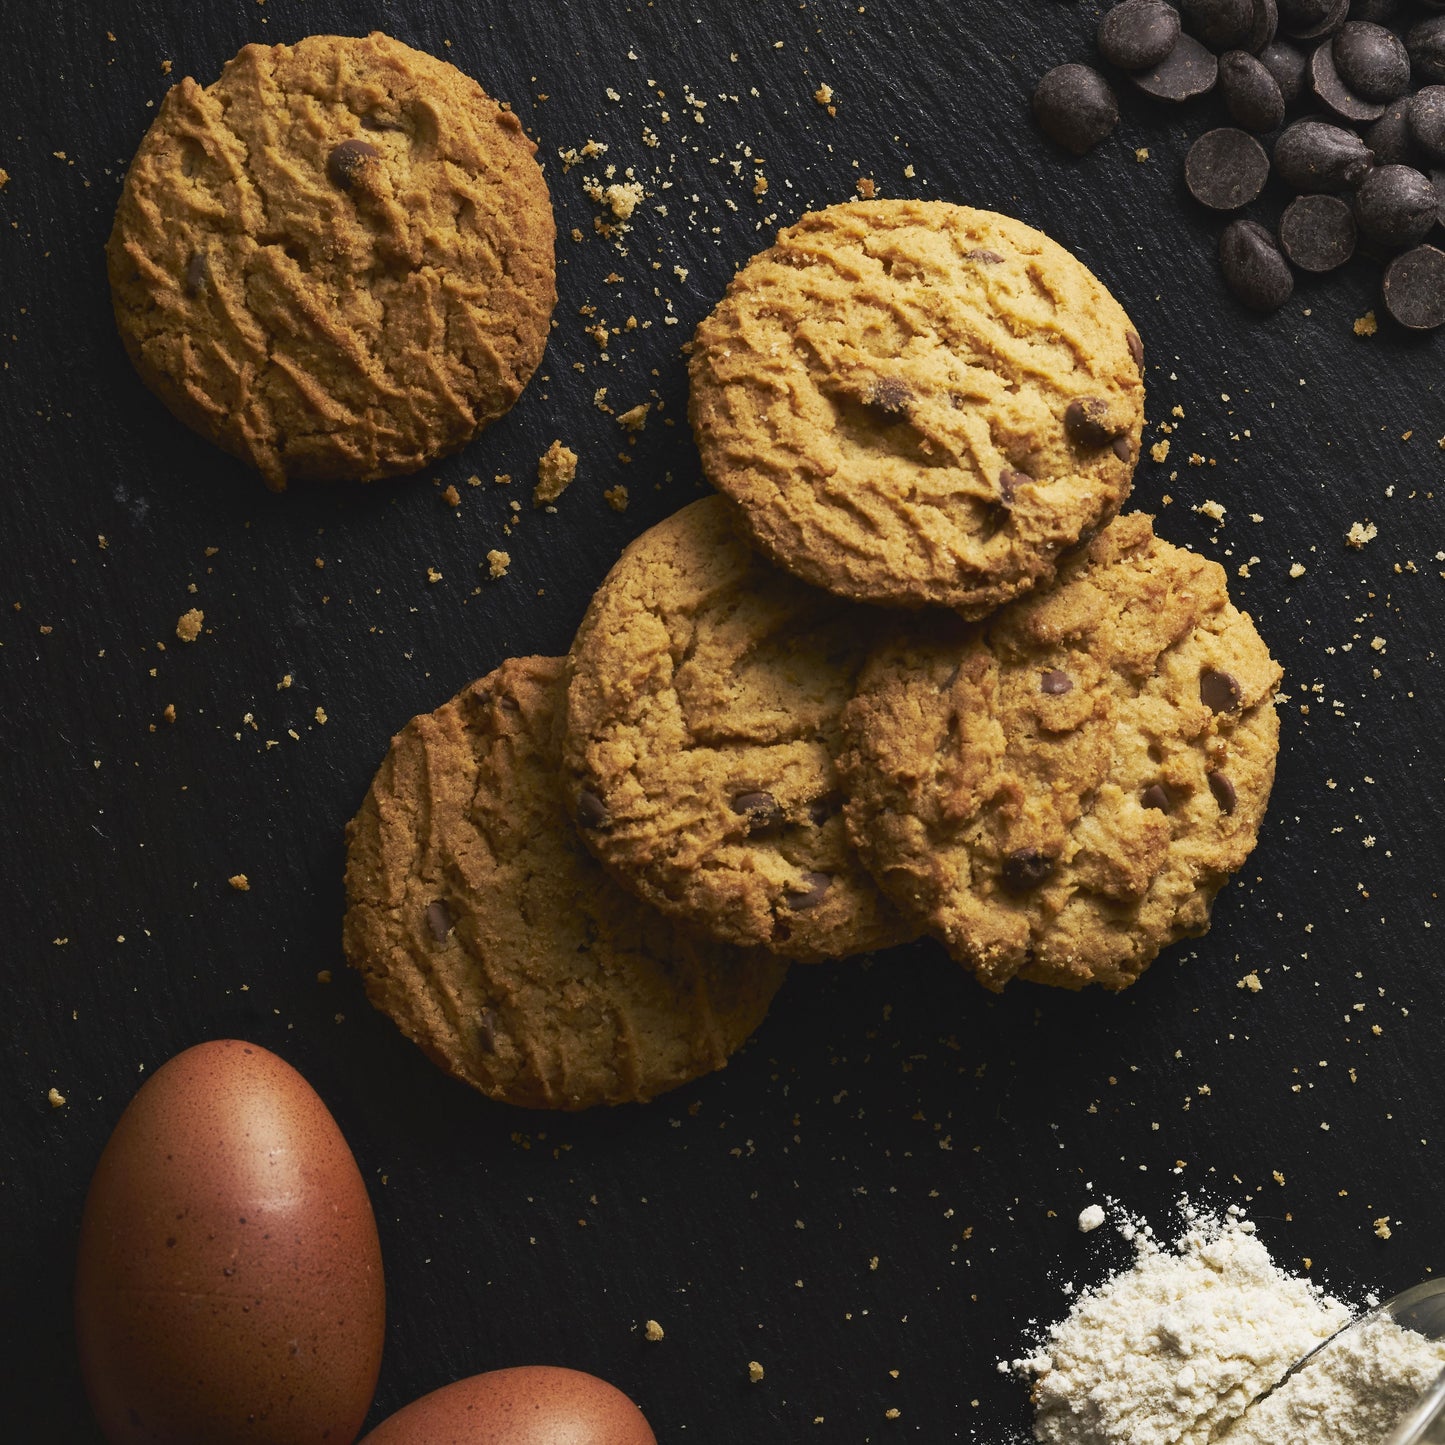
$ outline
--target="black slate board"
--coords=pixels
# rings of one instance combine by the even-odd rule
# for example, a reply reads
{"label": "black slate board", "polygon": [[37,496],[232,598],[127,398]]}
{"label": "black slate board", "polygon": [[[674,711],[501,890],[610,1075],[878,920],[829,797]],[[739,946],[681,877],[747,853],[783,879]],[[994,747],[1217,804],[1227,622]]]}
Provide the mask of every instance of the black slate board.
{"label": "black slate board", "polygon": [[[1439,1264],[1435,1209],[1445,1094],[1438,948],[1442,570],[1440,342],[1351,327],[1374,303],[1379,270],[1362,259],[1258,323],[1224,296],[1212,264],[1217,227],[1182,192],[1182,153],[1219,115],[1212,102],[1175,115],[1126,96],[1120,133],[1082,162],[1051,149],[1026,120],[1031,81],[1052,63],[1086,56],[1100,6],[994,0],[495,3],[211,0],[203,15],[176,0],[23,7],[5,0],[0,98],[0,364],[5,483],[0,498],[0,1001],[5,1121],[0,1151],[7,1439],[92,1442],[69,1324],[73,1242],[89,1171],[138,1081],[187,1044],[233,1033],[272,1047],[303,1071],[337,1114],[372,1189],[388,1268],[387,1350],[373,1420],[452,1377],[506,1364],[555,1361],[598,1372],[632,1394],[666,1442],[1023,1438],[1026,1391],[994,1366],[1067,1306],[1061,1285],[1096,1280],[1126,1256],[1112,1232],[1077,1233],[1078,1209],[1107,1192],[1166,1227],[1177,1194],[1247,1205],[1279,1258],[1344,1291],[1408,1285]],[[1279,782],[1260,846],[1202,942],[1172,951],[1126,997],[1067,996],[1027,987],[988,997],[931,946],[794,974],[767,1025],[726,1071],[648,1107],[565,1119],[506,1111],[443,1079],[370,1008],[340,958],[342,834],[393,731],[511,653],[564,651],[589,594],[627,540],[699,493],[680,348],[737,265],[803,209],[849,197],[862,176],[886,196],[942,197],[1013,212],[1077,250],[1129,308],[1147,344],[1150,422],[1177,418],[1168,463],[1141,465],[1135,495],[1166,537],[1219,559],[1288,672]],[[414,479],[358,489],[300,488],[281,498],[174,422],[131,373],[110,319],[101,252],[123,169],[174,72],[209,81],[240,44],[376,27],[450,59],[513,104],[541,146],[561,226],[558,321],[544,367],[513,413],[462,454]],[[581,180],[605,163],[634,168],[649,194],[621,248],[597,234]],[[583,454],[581,477],[551,517],[525,505],[534,459],[557,436]],[[508,578],[482,578],[512,496],[525,502]],[[593,402],[604,385],[610,405],[658,404],[634,446]],[[600,359],[584,304],[614,325],[638,317]],[[607,156],[564,173],[557,152],[596,137]],[[173,640],[178,615],[203,607],[206,634],[189,648]],[[618,482],[631,488],[625,516],[601,497]],[[1344,541],[1356,521],[1379,529],[1361,550]],[[511,489],[463,482],[508,471]]]}

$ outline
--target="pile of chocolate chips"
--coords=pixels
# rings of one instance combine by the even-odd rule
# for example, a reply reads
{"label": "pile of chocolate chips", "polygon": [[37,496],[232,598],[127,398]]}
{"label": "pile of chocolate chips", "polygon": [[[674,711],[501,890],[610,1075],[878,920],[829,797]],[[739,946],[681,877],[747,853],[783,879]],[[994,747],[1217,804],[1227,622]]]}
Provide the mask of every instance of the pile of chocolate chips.
{"label": "pile of chocolate chips", "polygon": [[[1445,251],[1423,243],[1436,225],[1445,225],[1445,0],[1178,0],[1119,0],[1101,18],[1096,40],[1099,55],[1143,94],[1177,104],[1218,90],[1233,125],[1210,130],[1193,144],[1184,163],[1187,188],[1199,203],[1221,213],[1237,212],[1260,196],[1272,172],[1294,195],[1274,232],[1254,220],[1234,219],[1220,237],[1219,260],[1225,283],[1245,305],[1261,313],[1274,312],[1294,291],[1294,268],[1314,274],[1334,270],[1360,250],[1386,262],[1381,294],[1386,311],[1405,328],[1425,331],[1445,324]],[[1033,97],[1033,114],[1046,135],[1081,156],[1111,133],[1120,118],[1115,93],[1100,70],[1077,63],[1059,66],[1041,78]],[[1270,151],[1255,137],[1275,133]],[[1307,113],[1283,126],[1291,112]]]}

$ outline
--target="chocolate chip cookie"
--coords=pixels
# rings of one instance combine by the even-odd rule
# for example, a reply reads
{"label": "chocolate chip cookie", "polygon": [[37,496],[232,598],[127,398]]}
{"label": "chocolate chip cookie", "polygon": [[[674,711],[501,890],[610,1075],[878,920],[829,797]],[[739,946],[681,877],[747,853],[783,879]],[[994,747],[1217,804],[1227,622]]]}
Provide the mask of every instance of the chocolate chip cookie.
{"label": "chocolate chip cookie", "polygon": [[1273,779],[1279,729],[1273,701],[1281,673],[1248,616],[1230,604],[1221,567],[1156,538],[1148,515],[1122,515],[1061,568],[1056,584],[973,626],[941,616],[904,629],[875,652],[843,717],[848,747],[841,759],[851,836],[886,892],[992,989],[1017,976],[1070,988],[1093,982],[1118,990],[1133,982],[1165,944],[1206,931],[1213,897],[1254,847]]}
{"label": "chocolate chip cookie", "polygon": [[651,904],[735,945],[763,945],[797,961],[818,961],[902,942],[906,931],[846,839],[834,759],[840,739],[839,717],[865,654],[869,617],[775,568],[745,543],[726,499],[713,496],[688,506],[629,545],[597,591],[571,649],[563,757],[565,791],[587,845],[623,882]]}
{"label": "chocolate chip cookie", "polygon": [[411,471],[464,445],[515,402],[542,355],[555,298],[554,223],[546,185],[518,119],[455,67],[376,32],[364,38],[314,35],[292,45],[246,45],[208,88],[187,77],[168,92],[127,173],[108,247],[110,283],[120,335],[141,376],[183,422],[257,468],[275,490],[294,478],[371,479]]}
{"label": "chocolate chip cookie", "polygon": [[786,964],[763,950],[739,951],[692,936],[618,887],[581,844],[566,813],[558,781],[555,732],[562,696],[563,659],[511,659],[434,712],[417,717],[396,737],[348,834],[345,954],[363,976],[368,996],[442,1068],[496,1099],[523,1106],[561,1110],[645,1100],[723,1065],[761,1021],[785,974]]}
{"label": "chocolate chip cookie", "polygon": [[1047,236],[1009,217],[940,202],[877,201],[843,204],[805,215],[736,275],[719,305],[698,329],[691,361],[690,415],[709,481],[739,503],[749,535],[772,559],[813,584],[852,598],[897,606],[944,605],[976,618],[1052,576],[1062,553],[1114,516],[1130,488],[1143,420],[1142,343],[1121,307],[1084,265]]}

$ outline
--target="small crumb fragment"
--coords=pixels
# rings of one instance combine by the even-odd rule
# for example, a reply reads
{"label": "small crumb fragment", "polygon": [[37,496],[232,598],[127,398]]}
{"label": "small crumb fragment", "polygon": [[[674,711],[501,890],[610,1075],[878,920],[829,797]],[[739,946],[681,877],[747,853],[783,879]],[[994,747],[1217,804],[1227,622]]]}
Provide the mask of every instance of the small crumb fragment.
{"label": "small crumb fragment", "polygon": [[1390,1217],[1385,1216],[1373,1220],[1373,1230],[1376,1236],[1382,1240],[1387,1240],[1391,1238]]}
{"label": "small crumb fragment", "polygon": [[1087,1206],[1078,1216],[1078,1227],[1081,1232],[1086,1233],[1091,1232],[1101,1226],[1105,1220],[1105,1211],[1098,1203]]}
{"label": "small crumb fragment", "polygon": [[493,485],[509,485],[512,480],[511,474],[507,473],[494,474],[493,481]]}
{"label": "small crumb fragment", "polygon": [[605,489],[603,495],[608,505],[615,511],[619,513],[625,512],[629,503],[629,497],[628,488],[621,483],[610,488]]}
{"label": "small crumb fragment", "polygon": [[160,61],[160,70],[163,75],[168,75],[172,73],[172,68],[173,64],[171,60],[167,58]]}
{"label": "small crumb fragment", "polygon": [[634,434],[644,429],[651,407],[651,403],[641,403],[616,416],[617,423]]}
{"label": "small crumb fragment", "polygon": [[1146,163],[1150,157],[1150,150],[1146,147],[1135,148],[1134,155],[1137,163]]}
{"label": "small crumb fragment", "polygon": [[835,93],[830,86],[825,83],[820,85],[814,93],[813,97],[816,103],[822,106],[827,106],[833,102]]}
{"label": "small crumb fragment", "polygon": [[855,187],[860,197],[864,199],[874,199],[876,195],[876,185],[874,179],[867,177],[860,177],[856,183]]}
{"label": "small crumb fragment", "polygon": [[247,875],[243,873],[238,873],[228,878],[228,883],[233,890],[240,892],[246,892],[250,891],[250,883]]}
{"label": "small crumb fragment", "polygon": [[754,1383],[760,1382],[764,1377],[764,1370],[762,1365],[756,1361],[750,1361],[747,1367],[749,1380]]}
{"label": "small crumb fragment", "polygon": [[1351,526],[1345,537],[1347,545],[1355,549],[1360,549],[1375,538],[1378,534],[1378,529],[1376,525],[1368,521],[1363,523],[1356,521]]}
{"label": "small crumb fragment", "polygon": [[497,579],[507,574],[511,562],[510,553],[497,549],[491,549],[486,555],[490,578]]}
{"label": "small crumb fragment", "polygon": [[1288,576],[1295,579],[1305,575],[1307,569],[1303,564],[1296,561],[1290,565]]}
{"label": "small crumb fragment", "polygon": [[174,704],[167,704],[162,711],[162,717],[168,723],[173,725],[176,720],[177,714]]}
{"label": "small crumb fragment", "polygon": [[575,478],[579,459],[577,454],[567,447],[559,439],[554,441],[538,462],[538,481],[533,491],[533,504],[539,507],[555,502]]}
{"label": "small crumb fragment", "polygon": [[280,681],[276,684],[276,691],[287,690],[293,685],[293,676],[289,673],[284,675]]}
{"label": "small crumb fragment", "polygon": [[444,579],[440,570],[430,566],[427,569],[427,577],[428,583],[434,585]]}
{"label": "small crumb fragment", "polygon": [[1257,993],[1262,991],[1263,985],[1256,971],[1252,971],[1237,981],[1237,988]]}
{"label": "small crumb fragment", "polygon": [[[47,1097],[52,1108],[59,1108],[64,1106],[67,1101],[65,1096],[56,1088],[52,1086],[48,1091]],[[0,175],[4,175],[1,171]]]}
{"label": "small crumb fragment", "polygon": [[1192,510],[1218,523],[1223,521],[1226,514],[1226,510],[1223,505],[1213,500],[1207,500],[1195,506]]}
{"label": "small crumb fragment", "polygon": [[1281,1171],[1275,1170],[1272,1173],[1272,1178],[1277,1185],[1283,1187],[1286,1183],[1285,1175]]}
{"label": "small crumb fragment", "polygon": [[661,1341],[664,1337],[664,1329],[656,1319],[648,1319],[644,1325],[644,1333],[646,1340],[654,1342]]}
{"label": "small crumb fragment", "polygon": [[321,725],[325,725],[329,719],[323,707],[318,705],[315,710],[314,715],[316,722]]}
{"label": "small crumb fragment", "polygon": [[8,183],[10,179],[9,172],[0,167],[0,189],[3,189]]}
{"label": "small crumb fragment", "polygon": [[1164,463],[1169,455],[1170,443],[1168,439],[1163,439],[1153,444],[1150,449],[1151,458],[1156,463]]}
{"label": "small crumb fragment", "polygon": [[448,485],[441,493],[442,500],[450,507],[455,508],[460,505],[461,497],[455,485]]}
{"label": "small crumb fragment", "polygon": [[1370,310],[1360,317],[1355,319],[1353,326],[1353,333],[1360,338],[1374,336],[1378,330],[1378,324],[1374,311]]}
{"label": "small crumb fragment", "polygon": [[332,972],[328,969],[322,969],[317,972],[316,978],[318,983],[323,985],[332,983]]}
{"label": "small crumb fragment", "polygon": [[186,643],[192,643],[199,637],[204,619],[204,612],[198,608],[192,608],[179,617],[176,627],[176,635],[179,640]]}

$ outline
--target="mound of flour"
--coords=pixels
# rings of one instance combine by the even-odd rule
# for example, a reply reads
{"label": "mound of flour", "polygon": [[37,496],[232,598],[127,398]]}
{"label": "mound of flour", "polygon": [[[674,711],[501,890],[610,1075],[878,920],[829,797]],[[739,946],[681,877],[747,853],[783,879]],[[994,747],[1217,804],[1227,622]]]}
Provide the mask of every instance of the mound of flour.
{"label": "mound of flour", "polygon": [[1172,1244],[1160,1245],[1147,1230],[1124,1226],[1136,1249],[1135,1262],[1099,1287],[1080,1294],[1068,1316],[1050,1329],[1035,1354],[1003,1365],[1033,1379],[1036,1439],[1049,1445],[1350,1445],[1381,1439],[1445,1364],[1445,1349],[1380,1318],[1334,1342],[1246,1416],[1247,1407],[1282,1379],[1290,1367],[1346,1324],[1353,1314],[1345,1304],[1276,1266],[1249,1221],[1235,1208],[1220,1216],[1196,1214],[1185,1205],[1185,1229]]}

